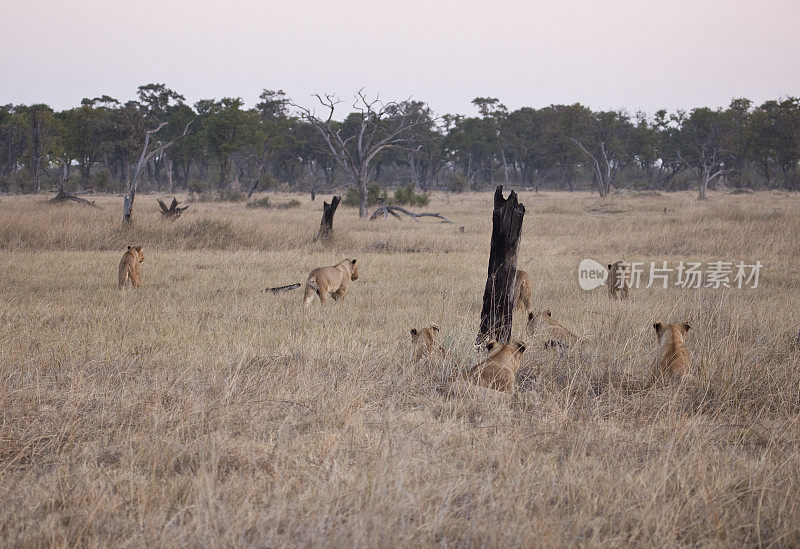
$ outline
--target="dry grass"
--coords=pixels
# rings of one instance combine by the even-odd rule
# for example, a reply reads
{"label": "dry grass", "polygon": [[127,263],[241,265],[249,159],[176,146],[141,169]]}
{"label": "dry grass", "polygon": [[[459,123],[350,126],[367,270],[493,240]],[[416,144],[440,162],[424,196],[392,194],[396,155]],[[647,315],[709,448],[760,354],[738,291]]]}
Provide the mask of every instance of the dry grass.
{"label": "dry grass", "polygon": [[[354,209],[340,208],[335,220],[336,242],[331,250],[311,242],[321,215],[321,201],[286,210],[252,209],[240,204],[195,203],[177,223],[162,222],[151,196],[137,199],[134,227],[121,229],[119,198],[101,198],[102,211],[71,205],[51,206],[32,198],[2,198],[0,215],[0,535],[5,545],[332,545],[336,546],[457,545],[800,545],[800,359],[790,343],[797,331],[800,200],[791,194],[717,195],[703,203],[692,194],[616,197],[605,202],[586,195],[522,193],[527,213],[519,265],[532,275],[534,308],[547,308],[586,340],[570,351],[545,351],[531,338],[515,396],[450,384],[453,372],[470,364],[488,256],[491,195],[435,195],[426,211],[440,211],[456,224],[358,220]],[[758,290],[637,290],[629,303],[610,303],[602,291],[581,292],[574,279],[582,257],[610,260],[761,260],[765,265]],[[699,382],[693,386],[647,387],[644,371],[654,349],[653,321],[686,321],[693,325],[688,341]],[[270,296],[262,288],[304,280],[309,269],[357,256],[361,275],[339,305],[302,312],[300,291]],[[444,364],[412,364],[408,328],[436,321],[452,357]],[[127,243],[144,245],[141,292],[116,291],[116,266]]]}

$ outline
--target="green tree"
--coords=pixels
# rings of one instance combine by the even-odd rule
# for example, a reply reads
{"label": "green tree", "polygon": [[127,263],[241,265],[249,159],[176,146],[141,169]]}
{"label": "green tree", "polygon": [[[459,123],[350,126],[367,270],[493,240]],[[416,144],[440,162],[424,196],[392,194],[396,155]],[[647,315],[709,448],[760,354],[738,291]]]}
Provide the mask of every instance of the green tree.
{"label": "green tree", "polygon": [[18,107],[9,104],[0,107],[0,188],[5,192],[9,191],[9,181],[19,168],[26,150],[27,128],[27,120]]}

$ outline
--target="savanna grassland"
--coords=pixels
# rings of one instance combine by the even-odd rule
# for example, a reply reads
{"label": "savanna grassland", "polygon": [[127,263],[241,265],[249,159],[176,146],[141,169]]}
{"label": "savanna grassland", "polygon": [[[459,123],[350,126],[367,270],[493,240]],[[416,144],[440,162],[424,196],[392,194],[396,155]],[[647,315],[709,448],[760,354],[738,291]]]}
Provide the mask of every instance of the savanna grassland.
{"label": "savanna grassland", "polygon": [[[521,192],[527,210],[518,265],[532,275],[534,309],[547,309],[582,340],[567,350],[549,349],[525,334],[522,312],[515,321],[515,336],[529,342],[514,396],[452,382],[454,375],[479,359],[473,348],[488,265],[492,194],[434,195],[429,207],[455,222],[359,221],[355,209],[340,207],[334,221],[335,241],[329,248],[311,241],[321,217],[321,199],[271,195],[274,204],[300,198],[301,206],[290,209],[251,209],[240,203],[195,203],[177,222],[162,222],[153,196],[137,196],[132,227],[122,227],[120,197],[99,197],[100,210],[75,204],[49,205],[40,197],[2,197],[0,204],[0,534],[3,545],[376,546],[419,545],[498,546],[633,545],[800,545],[800,354],[793,344],[799,328],[800,196],[785,193],[711,194],[709,201],[696,201],[694,193],[616,196],[602,201],[587,194]],[[758,289],[637,289],[628,302],[610,302],[604,289],[582,292],[576,282],[578,262],[586,256],[601,261],[762,261]],[[651,386],[646,379],[658,322],[688,322],[694,383]],[[310,269],[357,257],[360,276],[339,304],[302,310],[300,290],[272,296],[263,288],[304,281]],[[445,362],[412,363],[409,328],[439,324],[442,343],[450,352]],[[140,291],[117,291],[115,270],[128,244],[142,244],[145,256]]]}

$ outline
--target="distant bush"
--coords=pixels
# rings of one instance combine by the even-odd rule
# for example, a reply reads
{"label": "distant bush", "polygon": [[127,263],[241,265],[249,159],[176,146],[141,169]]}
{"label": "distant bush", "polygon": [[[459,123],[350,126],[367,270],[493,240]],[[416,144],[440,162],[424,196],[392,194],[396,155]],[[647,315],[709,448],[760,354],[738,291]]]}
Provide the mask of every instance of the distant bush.
{"label": "distant bush", "polygon": [[253,200],[247,203],[247,208],[265,208],[288,209],[294,208],[300,206],[301,202],[295,199],[292,199],[287,202],[272,204],[269,199],[269,197],[265,197],[258,199]]}
{"label": "distant bush", "polygon": [[467,189],[468,185],[468,181],[464,178],[460,177],[456,177],[451,180],[448,185],[448,191],[455,193],[459,193],[463,192]]}
{"label": "distant bush", "polygon": [[290,209],[292,208],[299,207],[301,203],[300,201],[296,199],[289,200],[291,201],[276,204],[274,208],[281,209]]}
{"label": "distant bush", "polygon": [[[367,204],[369,207],[381,204],[385,204],[388,200],[388,195],[386,190],[382,190],[376,182],[371,184],[367,184],[367,189],[368,193],[367,198]],[[349,187],[342,202],[345,206],[360,207],[360,198],[358,189],[355,187]]]}
{"label": "distant bush", "polygon": [[241,202],[247,199],[247,194],[239,190],[225,189],[216,191],[200,193],[198,201],[203,202]]}
{"label": "distant bush", "polygon": [[271,208],[272,205],[268,196],[266,196],[261,198],[253,200],[247,203],[247,208]]}
{"label": "distant bush", "polygon": [[394,193],[393,203],[398,205],[419,206],[424,206],[428,205],[430,198],[427,193],[422,193],[418,194],[414,192],[414,184],[411,183],[396,190]]}

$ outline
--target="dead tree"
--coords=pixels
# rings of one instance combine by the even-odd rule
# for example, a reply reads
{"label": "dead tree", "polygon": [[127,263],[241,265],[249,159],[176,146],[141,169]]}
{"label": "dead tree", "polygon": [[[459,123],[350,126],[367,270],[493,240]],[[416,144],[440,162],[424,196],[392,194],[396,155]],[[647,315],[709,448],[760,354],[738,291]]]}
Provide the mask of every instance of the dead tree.
{"label": "dead tree", "polygon": [[510,340],[512,325],[512,314],[514,307],[514,294],[517,265],[517,256],[521,238],[522,223],[525,212],[525,206],[519,203],[516,193],[512,190],[507,199],[503,198],[502,185],[498,185],[494,194],[493,226],[487,278],[483,299],[480,327],[477,339],[477,345],[493,338],[500,343],[506,343]]}
{"label": "dead tree", "polygon": [[80,197],[76,194],[68,193],[65,189],[66,185],[69,180],[69,176],[66,176],[67,170],[67,165],[65,164],[62,174],[62,177],[58,185],[58,190],[56,196],[50,199],[49,202],[54,203],[58,203],[68,201],[73,201],[78,203],[87,205],[92,207],[99,208],[94,201],[89,201]]}
{"label": "dead tree", "polygon": [[430,217],[442,219],[441,223],[453,223],[439,213],[415,213],[398,206],[389,205],[387,206],[381,206],[375,210],[370,218],[371,221],[379,218],[382,216],[387,220],[389,214],[402,221],[402,217],[395,212],[400,212],[410,217],[419,223],[419,217]]}
{"label": "dead tree", "polygon": [[[309,109],[292,103],[306,121],[320,133],[328,150],[352,184],[359,190],[360,201],[359,214],[360,218],[366,218],[368,214],[367,206],[368,194],[367,185],[371,163],[380,152],[389,148],[406,148],[416,139],[415,132],[416,128],[430,123],[430,119],[409,101],[398,103],[392,102],[384,104],[377,99],[368,100],[362,90],[356,93],[356,100],[352,107],[356,110],[347,117],[353,122],[352,130],[333,120],[334,110],[340,102],[333,94],[326,94],[324,98],[317,93],[315,96],[328,113],[326,118],[319,118]],[[350,135],[341,135],[345,131]]]}
{"label": "dead tree", "polygon": [[133,176],[126,186],[125,193],[123,199],[123,222],[130,222],[132,215],[132,208],[138,186],[139,179],[148,162],[156,155],[162,152],[168,148],[179,139],[186,135],[191,121],[186,125],[182,134],[174,139],[155,148],[148,152],[148,150],[152,136],[162,129],[168,122],[163,122],[155,129],[146,131],[143,149],[138,162],[135,168]]}
{"label": "dead tree", "polygon": [[172,201],[169,207],[159,198],[156,199],[158,203],[161,210],[162,218],[167,219],[174,220],[180,217],[183,212],[189,208],[189,205],[180,207],[177,199],[173,197]]}
{"label": "dead tree", "polygon": [[252,195],[255,191],[259,183],[259,179],[257,178],[255,182],[247,194],[247,198],[250,199]]}
{"label": "dead tree", "polygon": [[323,202],[323,213],[321,223],[317,234],[314,239],[314,241],[321,240],[327,242],[331,240],[333,229],[333,220],[335,212],[341,200],[341,196],[334,196],[330,204]]}

